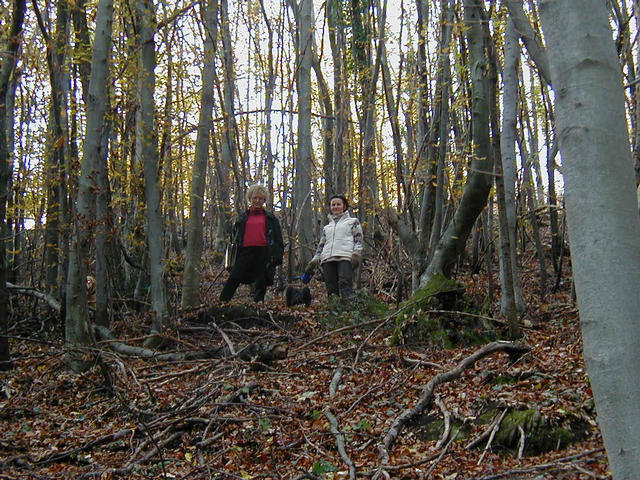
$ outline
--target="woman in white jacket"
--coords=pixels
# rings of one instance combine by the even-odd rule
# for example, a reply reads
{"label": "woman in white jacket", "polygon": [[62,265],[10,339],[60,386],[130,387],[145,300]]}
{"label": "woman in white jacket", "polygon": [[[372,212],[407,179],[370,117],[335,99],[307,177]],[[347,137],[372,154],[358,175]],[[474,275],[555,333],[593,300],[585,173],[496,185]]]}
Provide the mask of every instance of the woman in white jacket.
{"label": "woman in white jacket", "polygon": [[319,264],[321,265],[328,296],[333,294],[347,298],[353,293],[353,269],[360,263],[362,251],[363,232],[359,220],[348,213],[348,200],[343,195],[333,195],[330,199],[330,209],[329,222],[324,228],[314,256],[307,266],[306,272],[310,272]]}

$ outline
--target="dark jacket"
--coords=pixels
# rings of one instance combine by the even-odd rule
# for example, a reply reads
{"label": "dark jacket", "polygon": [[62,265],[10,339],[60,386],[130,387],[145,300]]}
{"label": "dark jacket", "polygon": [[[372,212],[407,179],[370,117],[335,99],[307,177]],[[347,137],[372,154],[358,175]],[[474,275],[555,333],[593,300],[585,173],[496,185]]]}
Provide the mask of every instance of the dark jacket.
{"label": "dark jacket", "polygon": [[[266,232],[268,256],[267,262],[265,268],[265,274],[267,278],[267,284],[272,286],[274,278],[276,266],[281,265],[283,261],[284,249],[284,243],[280,223],[273,213],[265,210],[266,220]],[[232,256],[232,264],[237,258],[237,253],[242,246],[247,221],[249,214],[249,210],[239,215],[236,220],[232,230],[232,243],[233,247]]]}

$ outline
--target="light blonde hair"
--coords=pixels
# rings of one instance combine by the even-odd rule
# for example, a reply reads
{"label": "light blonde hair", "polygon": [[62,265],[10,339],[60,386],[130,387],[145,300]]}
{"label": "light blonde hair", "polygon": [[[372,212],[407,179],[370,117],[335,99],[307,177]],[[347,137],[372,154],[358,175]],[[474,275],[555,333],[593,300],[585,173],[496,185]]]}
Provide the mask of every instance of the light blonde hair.
{"label": "light blonde hair", "polygon": [[260,184],[254,184],[249,186],[246,192],[246,199],[249,205],[251,202],[251,198],[257,193],[262,194],[268,203],[269,197],[269,193],[267,189],[264,185]]}

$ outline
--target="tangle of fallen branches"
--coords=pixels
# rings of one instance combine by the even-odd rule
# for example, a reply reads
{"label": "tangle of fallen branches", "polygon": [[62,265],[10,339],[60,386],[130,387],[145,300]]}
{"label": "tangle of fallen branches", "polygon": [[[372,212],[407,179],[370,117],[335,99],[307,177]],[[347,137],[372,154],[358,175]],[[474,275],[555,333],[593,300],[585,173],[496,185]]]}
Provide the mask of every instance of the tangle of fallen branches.
{"label": "tangle of fallen branches", "polygon": [[471,355],[462,360],[457,366],[450,370],[439,374],[432,378],[423,389],[423,393],[417,404],[413,407],[402,412],[395,420],[387,433],[379,444],[378,447],[379,456],[383,465],[388,464],[389,452],[390,447],[397,438],[406,424],[412,419],[419,415],[432,405],[434,392],[437,386],[460,377],[463,371],[475,364],[477,361],[493,353],[500,351],[521,355],[530,349],[523,344],[515,342],[498,341],[487,344]]}

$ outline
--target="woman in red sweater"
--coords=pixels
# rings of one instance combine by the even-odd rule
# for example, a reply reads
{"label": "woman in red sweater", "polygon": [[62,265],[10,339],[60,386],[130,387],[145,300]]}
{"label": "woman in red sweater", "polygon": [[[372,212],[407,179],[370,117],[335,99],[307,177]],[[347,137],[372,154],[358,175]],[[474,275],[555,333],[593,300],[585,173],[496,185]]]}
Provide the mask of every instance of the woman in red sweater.
{"label": "woman in red sweater", "polygon": [[268,197],[268,190],[262,185],[256,184],[249,187],[246,195],[250,208],[238,217],[233,227],[232,240],[236,250],[233,255],[233,264],[230,277],[225,284],[220,296],[220,301],[229,302],[240,284],[253,284],[253,294],[255,302],[263,301],[268,285],[273,285],[276,265],[281,265],[284,251],[284,245],[280,223],[273,213],[265,210],[264,206]]}

